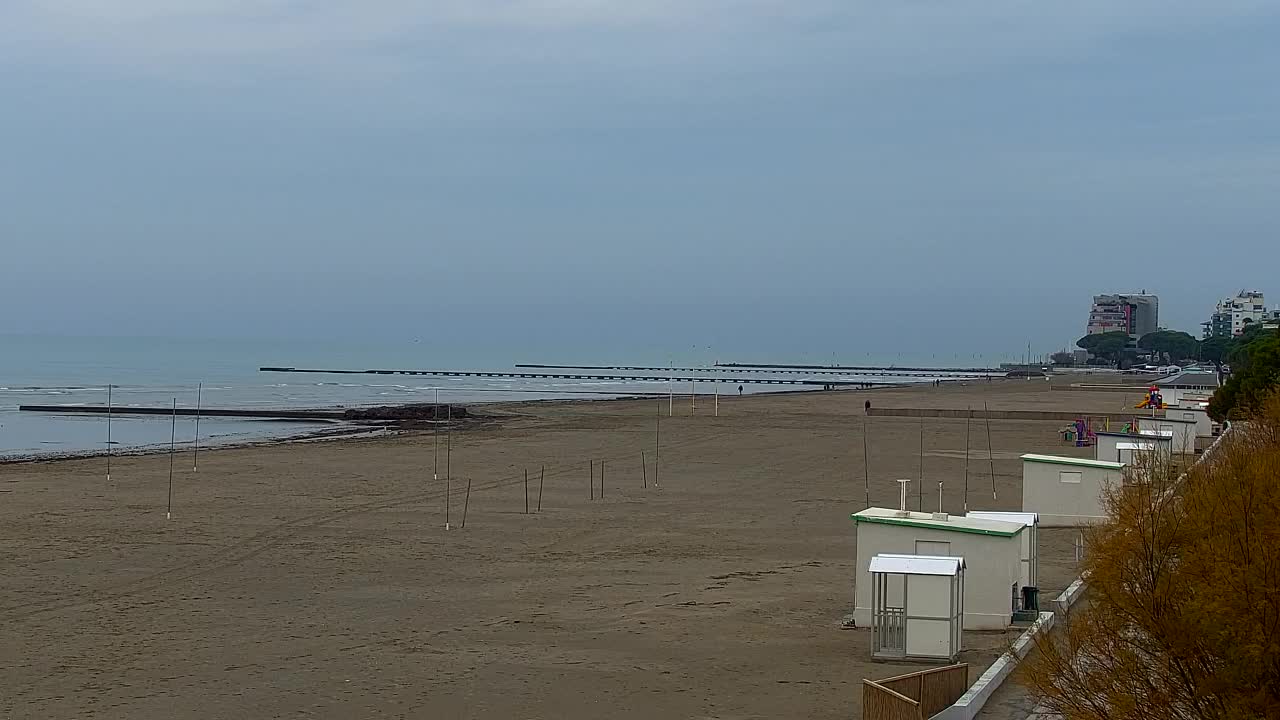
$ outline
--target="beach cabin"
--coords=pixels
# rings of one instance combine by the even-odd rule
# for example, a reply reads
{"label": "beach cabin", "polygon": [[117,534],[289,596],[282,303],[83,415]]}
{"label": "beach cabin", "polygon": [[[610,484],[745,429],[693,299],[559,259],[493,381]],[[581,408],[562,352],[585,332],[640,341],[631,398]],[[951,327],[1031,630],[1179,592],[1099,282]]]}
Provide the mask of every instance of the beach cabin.
{"label": "beach cabin", "polygon": [[899,661],[907,659],[954,662],[963,647],[964,558],[902,554],[881,554],[871,557],[868,569],[871,579],[872,637],[872,657],[878,660]]}
{"label": "beach cabin", "polygon": [[872,622],[872,579],[869,567],[873,556],[886,554],[923,555],[964,558],[965,568],[962,623],[965,630],[1001,630],[1008,627],[1021,599],[1022,535],[1025,527],[1023,523],[878,508],[869,508],[853,515],[857,537],[854,620],[859,627],[868,627]]}
{"label": "beach cabin", "polygon": [[[1038,514],[1038,525],[1049,527],[1075,527],[1106,522],[1107,516],[1102,504],[1102,493],[1105,488],[1118,486],[1124,479],[1125,463],[1070,457],[1023,454],[1023,512]],[[1100,443],[1104,433],[1099,433]]]}
{"label": "beach cabin", "polygon": [[1160,433],[1148,432],[1138,434],[1124,433],[1098,432],[1095,447],[1095,459],[1132,465],[1141,462],[1150,464],[1150,460],[1142,456],[1154,454],[1167,458],[1172,453],[1173,441],[1173,434],[1165,435]]}
{"label": "beach cabin", "polygon": [[1173,406],[1192,399],[1208,399],[1219,387],[1218,375],[1214,372],[1196,371],[1187,370],[1157,381],[1154,383],[1158,388],[1166,405]]}
{"label": "beach cabin", "polygon": [[1022,523],[1024,527],[1022,542],[1022,570],[1020,582],[1023,587],[1038,587],[1038,529],[1039,519],[1037,513],[1031,512],[970,511],[965,517]]}
{"label": "beach cabin", "polygon": [[1185,405],[1167,408],[1165,414],[1166,419],[1178,419],[1195,423],[1195,437],[1213,437],[1214,424],[1207,411],[1203,405],[1197,403],[1193,405]]}
{"label": "beach cabin", "polygon": [[1142,417],[1138,418],[1138,427],[1141,434],[1146,435],[1155,434],[1171,438],[1171,452],[1190,455],[1195,454],[1197,433],[1196,428],[1196,420],[1171,416],[1176,410],[1166,410],[1166,418],[1154,418]]}

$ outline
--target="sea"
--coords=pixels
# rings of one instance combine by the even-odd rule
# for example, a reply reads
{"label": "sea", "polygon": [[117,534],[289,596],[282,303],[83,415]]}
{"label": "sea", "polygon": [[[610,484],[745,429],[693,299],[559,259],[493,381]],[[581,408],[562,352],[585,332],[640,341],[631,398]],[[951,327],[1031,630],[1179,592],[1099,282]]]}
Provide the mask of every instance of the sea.
{"label": "sea", "polygon": [[[176,433],[169,416],[129,416],[129,408],[196,407],[238,409],[326,409],[436,402],[471,405],[494,402],[615,397],[646,393],[689,393],[689,383],[670,383],[660,371],[575,371],[584,374],[619,374],[653,376],[653,381],[358,375],[260,372],[260,367],[299,367],[333,369],[411,369],[513,371],[519,362],[545,362],[546,358],[493,358],[434,352],[420,342],[165,339],[161,338],[0,335],[0,459],[33,459],[168,449],[172,440],[181,449],[310,436],[339,429],[334,423],[296,422],[205,417],[200,419],[198,439],[195,417],[177,417]],[[710,367],[709,358],[700,364],[657,359],[638,353],[625,359],[580,357],[555,360],[585,365]],[[108,405],[108,385],[111,405],[121,411],[111,416],[109,446],[106,416],[18,411],[21,405]],[[932,382],[917,375],[875,376],[854,374],[812,374],[813,378],[881,383]],[[805,389],[801,386],[743,384],[743,393]],[[744,378],[803,378],[807,376],[764,371],[732,374]],[[738,383],[726,383],[719,386],[720,393],[738,393]],[[698,382],[696,392],[711,394],[713,386]]]}

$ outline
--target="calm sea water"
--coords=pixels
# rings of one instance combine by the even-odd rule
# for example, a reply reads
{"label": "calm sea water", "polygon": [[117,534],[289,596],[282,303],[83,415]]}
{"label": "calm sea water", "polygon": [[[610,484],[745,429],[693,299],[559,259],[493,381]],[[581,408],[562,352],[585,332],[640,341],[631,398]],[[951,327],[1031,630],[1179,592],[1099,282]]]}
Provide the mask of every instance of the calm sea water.
{"label": "calm sea water", "polygon": [[[17,412],[18,405],[106,405],[108,384],[112,384],[112,403],[118,407],[169,407],[176,398],[179,407],[195,407],[198,384],[203,383],[201,405],[212,408],[319,408],[385,405],[434,401],[465,404],[496,401],[596,397],[668,390],[667,381],[633,382],[407,376],[284,374],[258,372],[262,365],[359,369],[382,368],[395,369],[512,370],[512,363],[540,358],[487,359],[452,356],[445,360],[418,343],[389,344],[262,341],[207,341],[142,338],[89,338],[0,336],[0,456],[40,456],[103,451],[106,447],[105,417]],[[298,435],[330,427],[325,425],[203,418],[200,424],[201,446]],[[168,447],[171,418],[115,415],[111,427],[113,447],[122,450]],[[179,417],[177,433],[182,446],[189,449],[195,437],[194,419]],[[847,376],[841,378],[879,382],[913,379]],[[747,385],[744,390],[754,392],[796,388]],[[627,361],[639,364],[667,364],[634,356]],[[736,386],[722,387],[721,392],[737,392]],[[709,386],[699,384],[699,392],[713,392]]]}

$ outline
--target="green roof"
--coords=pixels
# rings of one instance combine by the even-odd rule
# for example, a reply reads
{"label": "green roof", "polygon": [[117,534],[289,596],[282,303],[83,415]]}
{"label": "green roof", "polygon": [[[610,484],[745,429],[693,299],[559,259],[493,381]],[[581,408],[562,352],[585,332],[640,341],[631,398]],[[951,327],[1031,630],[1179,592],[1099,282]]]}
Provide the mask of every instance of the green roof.
{"label": "green roof", "polygon": [[[1033,454],[1025,454],[1020,457],[1027,462],[1089,467],[1113,470],[1123,470],[1126,465],[1122,463],[1082,458]],[[1134,435],[1138,439],[1146,439],[1153,436]]]}

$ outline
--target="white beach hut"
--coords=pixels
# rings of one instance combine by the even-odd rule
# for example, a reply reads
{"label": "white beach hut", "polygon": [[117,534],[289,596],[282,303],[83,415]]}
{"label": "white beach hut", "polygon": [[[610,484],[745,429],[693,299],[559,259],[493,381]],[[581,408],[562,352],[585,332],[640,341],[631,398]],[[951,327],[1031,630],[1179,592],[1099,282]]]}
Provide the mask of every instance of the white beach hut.
{"label": "white beach hut", "polygon": [[885,554],[925,555],[964,558],[966,567],[963,616],[963,628],[967,630],[998,630],[1008,627],[1021,599],[1022,537],[1025,527],[1023,523],[880,508],[869,508],[853,515],[857,534],[854,620],[862,628],[872,623],[872,584],[869,568],[872,557]]}
{"label": "white beach hut", "polygon": [[[1023,512],[1037,513],[1040,525],[1047,527],[1073,527],[1106,522],[1107,516],[1102,504],[1102,493],[1106,488],[1117,486],[1124,480],[1125,463],[1071,457],[1023,454]],[[1099,433],[1100,443],[1103,433]]]}
{"label": "white beach hut", "polygon": [[1038,532],[1039,516],[1034,512],[969,511],[966,517],[1021,523],[1025,527],[1022,537],[1022,570],[1020,582],[1023,587],[1038,587]]}
{"label": "white beach hut", "polygon": [[872,655],[874,659],[896,661],[904,659],[954,661],[962,649],[963,632],[965,562],[963,558],[901,554],[879,554],[871,558],[868,568],[871,581],[872,633]]}
{"label": "white beach hut", "polygon": [[1141,435],[1158,435],[1170,438],[1171,446],[1171,452],[1181,454],[1195,454],[1197,432],[1195,419],[1187,419],[1172,416],[1176,411],[1166,410],[1166,417],[1140,417],[1137,424]]}
{"label": "white beach hut", "polygon": [[1186,421],[1191,421],[1195,423],[1195,433],[1197,437],[1213,437],[1213,421],[1209,416],[1207,410],[1202,404],[1197,403],[1193,405],[1186,405],[1166,409],[1166,418],[1171,419],[1177,418]]}
{"label": "white beach hut", "polygon": [[1095,456],[1096,460],[1133,464],[1147,460],[1141,457],[1144,453],[1160,455],[1167,457],[1172,453],[1173,443],[1172,432],[1168,435],[1157,433],[1142,433],[1138,434],[1124,433],[1096,432]]}

